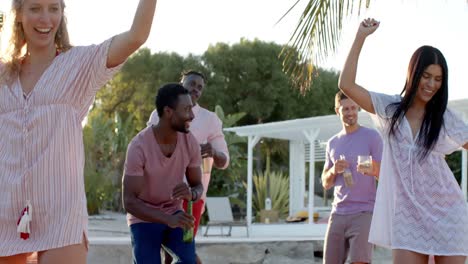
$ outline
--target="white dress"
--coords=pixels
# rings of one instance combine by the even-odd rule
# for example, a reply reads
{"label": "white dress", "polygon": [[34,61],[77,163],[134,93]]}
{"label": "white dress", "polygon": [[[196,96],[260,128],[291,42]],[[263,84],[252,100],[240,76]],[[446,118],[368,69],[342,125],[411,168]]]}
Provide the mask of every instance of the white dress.
{"label": "white dress", "polygon": [[[0,256],[8,256],[24,253],[47,250],[82,243],[83,236],[87,236],[87,228],[88,218],[83,174],[85,161],[84,156],[82,124],[97,91],[120,69],[121,65],[111,69],[105,67],[111,38],[102,44],[73,48],[58,55],[37,82],[33,90],[25,99],[19,78],[11,85],[0,87]],[[30,200],[32,208],[29,239],[23,240],[17,232],[17,222],[24,207],[26,200]]]}
{"label": "white dress", "polygon": [[400,96],[392,96],[376,93],[371,93],[372,102],[376,113],[375,118],[384,140],[384,150],[381,164],[380,177],[369,239],[371,243],[393,249],[403,249],[431,255],[463,255],[468,256],[468,206],[461,190],[445,160],[445,155],[450,154],[468,141],[468,125],[457,115],[448,108],[444,115],[444,127],[441,131],[436,145],[424,160],[420,161],[417,155],[419,147],[413,139],[409,123],[405,117],[397,129],[396,138],[388,134],[390,123],[389,118],[393,112],[387,114],[386,109],[390,103],[402,101]]}

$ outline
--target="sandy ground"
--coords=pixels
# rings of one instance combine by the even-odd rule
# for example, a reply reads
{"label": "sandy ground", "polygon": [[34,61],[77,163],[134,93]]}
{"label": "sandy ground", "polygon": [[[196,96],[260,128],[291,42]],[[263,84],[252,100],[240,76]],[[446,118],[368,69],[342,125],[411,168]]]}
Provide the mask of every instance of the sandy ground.
{"label": "sandy ground", "polygon": [[[197,246],[197,252],[206,264],[231,263],[229,264],[272,263],[285,264],[292,263],[299,264],[322,263],[322,259],[318,257],[314,257],[313,247],[312,242],[284,242],[262,243],[250,243],[221,244],[201,242]],[[88,260],[90,264],[97,263],[101,264],[112,263],[131,263],[131,248],[129,231],[124,214],[109,212],[103,212],[103,214],[89,217],[89,228],[90,250]],[[391,253],[383,249],[377,249],[374,253],[374,259],[372,263],[391,264]],[[322,253],[318,251],[316,255]]]}

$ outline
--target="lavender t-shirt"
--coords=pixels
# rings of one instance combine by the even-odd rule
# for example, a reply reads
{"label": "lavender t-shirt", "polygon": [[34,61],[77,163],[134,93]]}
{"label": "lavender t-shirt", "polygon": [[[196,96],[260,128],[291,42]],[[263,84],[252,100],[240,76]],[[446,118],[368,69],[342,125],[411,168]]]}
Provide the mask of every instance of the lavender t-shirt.
{"label": "lavender t-shirt", "polygon": [[341,214],[353,214],[361,212],[372,212],[374,207],[376,191],[376,182],[375,178],[371,176],[367,176],[357,172],[357,159],[358,155],[371,155],[373,160],[379,162],[381,161],[383,144],[379,134],[376,130],[360,126],[358,130],[348,134],[343,130],[331,138],[327,143],[325,167],[327,169],[331,168],[336,161],[340,159],[340,155],[344,155],[352,173],[354,185],[349,188],[345,186],[343,175],[339,173],[336,177],[334,191],[334,200],[332,206],[332,213]]}

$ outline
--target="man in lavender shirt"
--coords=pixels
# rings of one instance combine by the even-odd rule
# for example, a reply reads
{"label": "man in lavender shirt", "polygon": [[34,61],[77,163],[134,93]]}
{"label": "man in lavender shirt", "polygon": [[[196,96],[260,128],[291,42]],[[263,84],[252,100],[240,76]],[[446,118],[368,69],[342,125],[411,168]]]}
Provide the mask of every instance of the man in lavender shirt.
{"label": "man in lavender shirt", "polygon": [[[370,263],[372,256],[372,246],[368,241],[370,227],[376,192],[376,182],[378,178],[383,145],[381,137],[376,130],[358,125],[358,116],[359,106],[340,91],[335,95],[335,110],[344,128],[327,142],[326,159],[322,176],[322,185],[327,190],[334,186],[334,199],[325,239],[324,252],[324,264],[345,263],[348,257],[351,263]],[[372,159],[372,167],[357,166],[358,155],[370,155]],[[352,180],[346,182],[343,175],[346,171],[351,173]]]}

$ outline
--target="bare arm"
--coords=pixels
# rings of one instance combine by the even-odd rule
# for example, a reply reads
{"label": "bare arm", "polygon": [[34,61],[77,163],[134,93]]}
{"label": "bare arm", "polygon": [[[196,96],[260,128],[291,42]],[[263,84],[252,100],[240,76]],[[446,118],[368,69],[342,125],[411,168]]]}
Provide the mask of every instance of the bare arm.
{"label": "bare arm", "polygon": [[147,206],[142,200],[138,198],[145,184],[144,177],[138,176],[132,176],[124,175],[122,188],[123,194],[123,204],[124,208],[127,212],[140,219],[144,221],[150,222],[154,222],[166,224],[169,222],[169,215],[166,214],[158,210],[153,209]]}
{"label": "bare arm", "polygon": [[123,196],[123,202],[124,208],[127,212],[141,220],[148,222],[165,224],[171,227],[176,227],[189,228],[193,226],[193,217],[182,212],[173,215],[169,215],[146,205],[142,200],[138,198],[145,184],[144,177],[138,176],[132,176],[124,175],[122,188]]}
{"label": "bare arm", "polygon": [[363,109],[370,113],[375,113],[371,98],[369,92],[364,88],[356,84],[356,76],[358,64],[359,57],[366,38],[371,34],[379,27],[379,23],[373,19],[365,19],[360,25],[354,41],[350,51],[346,60],[342,71],[340,75],[338,86],[344,93],[359,105]]}
{"label": "bare arm", "polygon": [[324,167],[321,178],[322,180],[322,185],[325,190],[327,190],[333,187],[334,186],[337,174],[335,174],[333,168],[325,169]]}
{"label": "bare arm", "polygon": [[146,42],[150,32],[155,10],[157,0],[140,0],[134,18],[133,23],[129,31],[127,31],[115,36],[109,48],[106,67],[111,68],[121,64],[134,52],[142,45]]}
{"label": "bare arm", "polygon": [[201,151],[202,157],[213,157],[214,164],[213,164],[215,168],[222,169],[226,169],[229,164],[229,152],[228,148],[222,128],[222,123],[220,119],[216,118],[212,132],[208,139],[208,144],[201,144]]}
{"label": "bare arm", "polygon": [[379,179],[380,171],[380,162],[372,161],[372,174],[377,180]]}
{"label": "bare arm", "polygon": [[325,190],[327,190],[331,188],[335,185],[336,177],[339,174],[338,171],[345,171],[343,170],[349,166],[349,164],[345,161],[347,160],[337,160],[335,164],[330,168],[326,169],[325,167],[322,173],[321,180],[322,178],[322,185]]}
{"label": "bare arm", "polygon": [[228,165],[228,157],[221,151],[215,148],[214,144],[210,143],[202,144],[201,147],[201,153],[202,157],[212,157],[214,162],[214,166],[219,169],[225,169]]}
{"label": "bare arm", "polygon": [[372,166],[371,168],[363,166],[358,164],[357,169],[357,171],[367,176],[372,176],[376,177],[377,181],[379,179],[380,169],[380,162],[379,162],[372,160]]}
{"label": "bare arm", "polygon": [[187,180],[191,189],[191,199],[194,200],[199,200],[201,197],[203,193],[203,187],[201,179],[202,179],[202,172],[200,167],[195,167],[191,168],[189,166],[186,170],[186,174]]}
{"label": "bare arm", "polygon": [[224,153],[217,150],[213,156],[214,162],[214,166],[219,169],[223,169],[227,167],[228,159]]}

